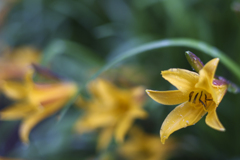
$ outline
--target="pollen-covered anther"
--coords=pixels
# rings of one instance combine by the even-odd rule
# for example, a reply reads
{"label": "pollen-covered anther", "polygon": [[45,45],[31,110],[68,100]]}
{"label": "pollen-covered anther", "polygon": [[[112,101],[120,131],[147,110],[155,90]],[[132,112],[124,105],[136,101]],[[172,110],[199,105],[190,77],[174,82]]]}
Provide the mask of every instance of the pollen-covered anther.
{"label": "pollen-covered anther", "polygon": [[207,111],[209,105],[207,104],[212,101],[213,101],[212,96],[208,93],[205,91],[201,90],[199,91],[191,91],[189,94],[189,98],[188,102],[189,102],[195,107],[200,107],[200,106],[204,107],[204,110]]}

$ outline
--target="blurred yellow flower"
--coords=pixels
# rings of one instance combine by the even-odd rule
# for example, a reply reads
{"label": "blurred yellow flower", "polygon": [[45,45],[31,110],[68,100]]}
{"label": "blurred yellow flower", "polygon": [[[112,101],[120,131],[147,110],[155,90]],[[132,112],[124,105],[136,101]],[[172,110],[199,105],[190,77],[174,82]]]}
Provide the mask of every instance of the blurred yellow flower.
{"label": "blurred yellow flower", "polygon": [[125,158],[129,160],[164,160],[171,156],[173,151],[176,147],[176,143],[172,140],[174,139],[170,139],[168,144],[164,145],[160,143],[159,137],[154,135],[150,135],[143,132],[140,128],[134,127],[130,132],[130,137],[118,150],[119,154]]}
{"label": "blurred yellow flower", "polygon": [[19,100],[19,102],[7,107],[0,111],[0,120],[13,120],[24,119],[20,127],[20,138],[24,143],[28,143],[29,141],[28,137],[31,130],[35,125],[45,118],[53,114],[62,108],[67,101],[71,97],[75,94],[77,90],[77,86],[73,83],[67,82],[60,82],[52,84],[37,84],[32,81],[32,76],[33,72],[29,71],[26,75],[24,83],[13,81],[7,81],[3,82],[2,87],[3,93],[10,98],[15,100]]}
{"label": "blurred yellow flower", "polygon": [[40,60],[41,56],[39,51],[31,47],[22,47],[11,51],[9,50],[4,52],[2,56],[0,58],[0,80],[3,80],[15,78],[20,78],[24,77],[25,73],[29,70],[29,66],[33,63],[38,63]]}
{"label": "blurred yellow flower", "polygon": [[137,118],[145,118],[148,114],[140,107],[142,107],[144,92],[144,87],[138,87],[131,89],[127,90],[118,88],[109,82],[103,79],[99,79],[90,83],[89,88],[90,93],[91,93],[93,98],[89,101],[83,103],[86,107],[86,111],[84,115],[77,121],[76,125],[76,129],[79,133],[83,133],[94,130],[98,128],[102,128],[101,133],[99,137],[98,144],[98,149],[103,149],[107,147],[113,135],[117,142],[122,142],[126,133],[132,125],[133,121]]}
{"label": "blurred yellow flower", "polygon": [[149,96],[154,100],[162,104],[169,105],[181,104],[174,109],[167,117],[163,123],[160,132],[161,140],[164,145],[166,139],[175,131],[188,126],[193,125],[199,121],[207,112],[208,114],[206,117],[206,123],[211,127],[217,130],[221,131],[225,130],[220,122],[216,113],[216,110],[218,106],[226,92],[227,88],[226,84],[214,78],[215,73],[219,60],[220,59],[216,58],[207,63],[200,71],[199,74],[187,70],[181,69],[172,69],[162,72],[162,76],[176,87],[179,90],[169,91],[162,91],[146,90]]}

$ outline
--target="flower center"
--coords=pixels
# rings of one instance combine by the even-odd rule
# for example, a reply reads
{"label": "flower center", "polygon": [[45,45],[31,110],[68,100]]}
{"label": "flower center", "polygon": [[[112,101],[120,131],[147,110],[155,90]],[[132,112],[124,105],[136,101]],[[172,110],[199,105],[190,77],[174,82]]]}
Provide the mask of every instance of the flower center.
{"label": "flower center", "polygon": [[196,107],[201,106],[205,107],[204,108],[204,110],[208,111],[207,110],[208,105],[209,107],[208,103],[212,101],[213,101],[212,96],[210,94],[203,90],[199,91],[194,91],[190,92],[189,96],[189,100],[188,101]]}

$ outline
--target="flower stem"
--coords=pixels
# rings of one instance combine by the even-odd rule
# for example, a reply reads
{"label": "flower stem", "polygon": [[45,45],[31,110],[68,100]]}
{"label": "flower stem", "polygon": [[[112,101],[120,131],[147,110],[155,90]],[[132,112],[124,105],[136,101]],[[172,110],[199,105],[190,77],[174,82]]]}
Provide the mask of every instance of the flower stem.
{"label": "flower stem", "polygon": [[119,62],[123,61],[123,60],[132,56],[152,50],[161,48],[172,47],[187,47],[196,49],[202,51],[202,52],[211,56],[220,58],[220,62],[222,62],[239,80],[240,82],[240,67],[226,55],[221,51],[216,48],[201,41],[191,39],[183,38],[179,38],[175,39],[171,39],[161,40],[153,42],[148,43],[132,49],[122,53],[109,63],[102,67],[97,73],[92,76],[89,80],[90,81],[98,76],[105,71],[112,67]]}

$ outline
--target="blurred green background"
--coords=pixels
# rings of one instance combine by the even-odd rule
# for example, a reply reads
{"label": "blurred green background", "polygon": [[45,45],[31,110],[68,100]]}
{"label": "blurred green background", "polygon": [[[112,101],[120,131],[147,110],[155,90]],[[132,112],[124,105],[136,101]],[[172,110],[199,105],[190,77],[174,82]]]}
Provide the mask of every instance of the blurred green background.
{"label": "blurred green background", "polygon": [[[178,38],[189,38],[199,40],[216,47],[222,51],[239,65],[240,59],[240,1],[232,0],[225,1],[211,0],[99,0],[0,0],[0,47],[10,46],[14,48],[21,46],[33,46],[42,51],[43,56],[42,65],[46,66],[63,76],[78,83],[80,86],[85,84],[91,76],[103,66],[125,51],[155,40]],[[39,160],[60,160],[99,159],[103,153],[97,152],[95,148],[97,133],[80,136],[73,133],[72,127],[75,121],[83,112],[72,106],[60,121],[56,121],[57,115],[47,119],[34,128],[30,135],[31,143],[28,147],[21,143],[18,136],[19,122],[15,121],[10,122],[0,121],[0,156]],[[220,120],[226,128],[226,132],[219,132],[212,129],[205,124],[205,118],[201,119],[196,125],[175,132],[172,136],[177,138],[180,144],[177,151],[170,159],[175,160],[179,159],[184,160],[210,160],[228,159],[235,160],[240,159],[240,103],[238,94],[227,93],[217,110],[218,115]],[[169,47],[150,51],[134,56],[119,63],[109,70],[104,72],[102,76],[120,83],[126,82],[126,86],[144,85],[147,89],[166,90],[173,89],[173,86],[161,77],[160,72],[170,68],[182,68],[192,70],[184,55],[185,51],[189,50],[196,54],[206,64],[212,57],[187,47]],[[157,103],[148,97],[144,107],[149,113],[149,119],[136,121],[146,132],[157,135],[163,121],[174,106],[165,106]],[[239,80],[220,63],[216,74],[222,76],[239,85]],[[2,107],[8,103],[5,97],[1,97]]]}

